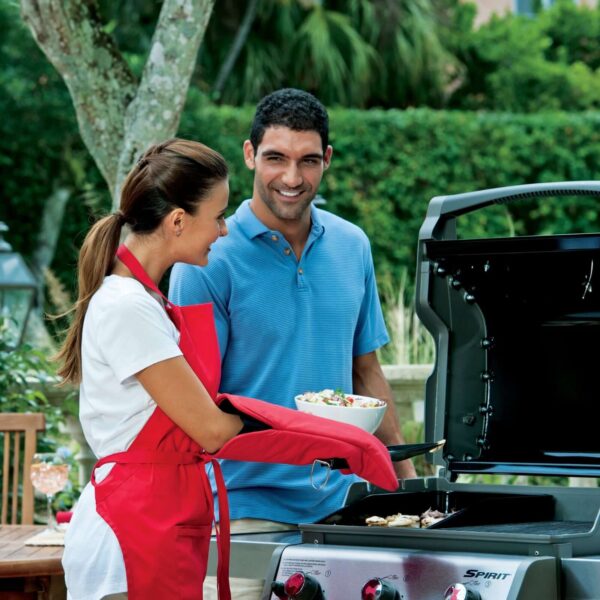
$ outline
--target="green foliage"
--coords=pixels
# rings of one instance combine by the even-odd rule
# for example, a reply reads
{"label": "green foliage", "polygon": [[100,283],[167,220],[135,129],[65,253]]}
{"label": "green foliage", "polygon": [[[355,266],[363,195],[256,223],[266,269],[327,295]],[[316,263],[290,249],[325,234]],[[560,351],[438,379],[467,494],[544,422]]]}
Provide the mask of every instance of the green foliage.
{"label": "green foliage", "polygon": [[[438,33],[437,20],[430,0],[260,0],[248,34],[221,93],[214,90],[218,76],[244,20],[250,2],[223,0],[215,3],[193,78],[193,85],[218,102],[237,105],[257,101],[264,95],[280,87],[300,87],[313,92],[329,105],[401,107],[424,103],[441,106],[445,98],[445,86],[454,74],[455,59],[445,49]],[[99,0],[100,12],[107,24],[105,30],[114,36],[131,69],[138,77],[141,73],[162,3],[149,0],[124,0],[118,3],[107,0]]]}
{"label": "green foliage", "polygon": [[[427,102],[435,106],[441,105],[451,66],[455,61],[448,53],[440,40],[430,0],[343,0],[309,1],[261,0],[251,29],[221,94],[215,100],[236,105],[257,101],[264,95],[280,87],[299,87],[313,92],[329,105],[360,106],[406,106]],[[219,71],[244,19],[247,3],[225,0],[215,5],[193,82],[201,89],[211,94]]]}
{"label": "green foliage", "polygon": [[387,329],[390,337],[390,342],[378,350],[381,364],[432,364],[435,359],[435,347],[433,339],[418,318],[415,311],[414,300],[407,302],[409,281],[412,283],[412,272],[410,278],[406,269],[401,274],[400,281],[395,285],[388,281],[382,285],[383,289],[382,301]]}
{"label": "green foliage", "polygon": [[52,439],[57,437],[59,433],[58,426],[61,420],[61,409],[50,404],[43,389],[50,386],[55,375],[55,370],[44,354],[24,344],[15,349],[12,345],[7,320],[0,318],[0,412],[30,413],[39,412],[44,414],[47,422],[45,435],[39,442],[39,451],[53,450],[55,445]]}
{"label": "green foliage", "polygon": [[[447,43],[464,66],[462,79],[450,101],[452,107],[471,109],[487,109],[520,112],[536,112],[542,110],[578,110],[597,109],[600,105],[600,8],[576,7],[570,0],[562,0],[547,11],[542,11],[534,18],[510,15],[501,18],[497,17],[476,30],[462,30],[460,38],[453,33],[447,34]],[[455,18],[462,17],[461,11],[457,11]]]}
{"label": "green foliage", "polygon": [[540,13],[539,18],[540,27],[551,41],[545,53],[546,57],[551,60],[568,64],[583,63],[594,70],[600,68],[600,10],[591,8],[584,5],[580,6],[569,0],[560,0],[554,4],[550,10]]}

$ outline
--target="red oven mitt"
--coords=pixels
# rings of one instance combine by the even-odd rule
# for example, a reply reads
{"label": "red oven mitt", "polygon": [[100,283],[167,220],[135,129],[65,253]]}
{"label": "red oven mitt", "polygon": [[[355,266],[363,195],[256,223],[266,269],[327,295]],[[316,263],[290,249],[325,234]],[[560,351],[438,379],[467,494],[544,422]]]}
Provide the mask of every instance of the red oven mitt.
{"label": "red oven mitt", "polygon": [[294,410],[251,398],[220,393],[215,402],[226,412],[240,415],[244,423],[243,434],[230,439],[214,456],[219,458],[243,461],[303,465],[310,464],[319,459],[345,458],[350,469],[342,469],[343,474],[354,473],[373,484],[389,491],[395,491],[398,487],[398,481],[387,448],[373,435],[357,427]]}

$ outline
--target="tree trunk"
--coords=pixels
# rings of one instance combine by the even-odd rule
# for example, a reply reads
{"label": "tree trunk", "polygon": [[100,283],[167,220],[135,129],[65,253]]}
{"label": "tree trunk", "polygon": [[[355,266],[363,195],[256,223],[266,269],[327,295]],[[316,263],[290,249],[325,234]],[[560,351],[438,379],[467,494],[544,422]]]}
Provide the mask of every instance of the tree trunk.
{"label": "tree trunk", "polygon": [[66,205],[71,195],[70,190],[63,188],[58,188],[47,199],[44,206],[41,225],[38,237],[36,248],[32,258],[32,265],[37,275],[38,283],[37,311],[42,315],[44,305],[45,273],[53,261],[60,231],[62,227],[63,219]]}
{"label": "tree trunk", "polygon": [[171,137],[176,133],[199,47],[212,11],[214,0],[164,0],[147,61],[139,87],[113,40],[104,30],[99,15],[96,0],[21,0],[21,15],[31,30],[37,43],[65,81],[73,101],[82,138],[100,170],[113,196],[113,206],[118,206],[121,183],[137,156],[151,143]]}
{"label": "tree trunk", "polygon": [[111,190],[116,180],[118,152],[123,136],[123,113],[135,94],[134,77],[110,36],[103,31],[95,0],[21,0],[21,15],[30,28],[37,43],[64,80],[70,93],[75,108],[81,136]]}
{"label": "tree trunk", "polygon": [[246,41],[256,16],[259,0],[249,0],[243,20],[237,32],[231,47],[218,73],[213,89],[213,95],[217,101],[220,101],[223,89],[239,55]]}
{"label": "tree trunk", "polygon": [[115,186],[111,191],[113,195],[113,206],[117,208],[121,184],[133,163],[148,145],[174,136],[177,130],[200,45],[211,15],[214,0],[164,0],[141,81],[134,98],[127,108],[125,116],[125,133],[123,149],[120,154]]}

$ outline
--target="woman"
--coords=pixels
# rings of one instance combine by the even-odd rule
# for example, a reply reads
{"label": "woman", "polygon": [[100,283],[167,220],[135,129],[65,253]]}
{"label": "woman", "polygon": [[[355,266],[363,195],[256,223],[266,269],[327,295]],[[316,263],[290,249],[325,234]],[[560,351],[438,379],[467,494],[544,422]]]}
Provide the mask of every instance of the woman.
{"label": "woman", "polygon": [[[224,217],[228,202],[228,169],[220,154],[199,143],[176,139],[149,148],[129,174],[123,186],[119,211],[97,222],[85,238],[78,261],[79,291],[73,323],[58,357],[64,362],[60,372],[65,380],[80,384],[80,418],[87,441],[96,456],[105,457],[127,450],[170,450],[176,458],[178,453],[214,452],[243,428],[240,417],[222,412],[212,400],[220,376],[215,336],[205,335],[200,351],[209,364],[202,383],[183,356],[178,331],[164,309],[164,300],[150,289],[159,283],[167,269],[176,261],[206,266],[211,244],[227,233]],[[107,496],[105,511],[97,508],[93,485],[85,487],[68,531],[63,562],[69,595],[75,600],[94,600],[125,591],[134,584],[154,592],[147,597],[198,598],[205,566],[193,557],[207,552],[212,518],[211,501],[203,463],[197,460],[187,464],[103,464],[94,470],[98,498]],[[115,255],[124,224],[130,228],[124,243],[151,279],[145,287]],[[120,514],[127,518],[134,508],[109,505],[113,495],[127,495],[127,503],[136,505],[136,521],[131,530]],[[205,313],[209,335],[212,315]],[[181,564],[170,564],[182,557],[177,552],[187,555]],[[162,535],[151,533],[159,527],[165,530]]]}
{"label": "woman", "polygon": [[[228,509],[221,471],[215,458],[308,464],[321,457],[344,457],[350,470],[386,489],[396,489],[397,483],[387,450],[376,438],[360,429],[248,398],[217,394],[220,377],[220,358],[211,304],[177,307],[164,298],[157,286],[166,271],[176,261],[206,266],[211,244],[227,233],[224,216],[228,201],[227,165],[218,153],[197,142],[175,139],[150,147],[130,173],[123,186],[119,211],[97,222],[85,238],[78,261],[79,291],[74,320],[58,357],[64,363],[58,373],[67,381],[80,384],[80,419],[88,444],[99,459],[78,503],[66,537],[63,561],[69,597],[75,600],[98,600],[112,596],[134,600],[201,600],[213,517],[213,497],[204,466],[212,462],[220,503],[218,583],[220,600],[230,600],[228,577]],[[117,246],[125,223],[130,229],[123,245]]]}

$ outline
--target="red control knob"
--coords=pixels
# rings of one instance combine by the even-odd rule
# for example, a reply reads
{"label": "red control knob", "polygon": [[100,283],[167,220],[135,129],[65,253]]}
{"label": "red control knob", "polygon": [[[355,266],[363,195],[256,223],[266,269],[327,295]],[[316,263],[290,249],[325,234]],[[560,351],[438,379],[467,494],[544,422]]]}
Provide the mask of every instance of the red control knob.
{"label": "red control knob", "polygon": [[377,578],[373,578],[366,583],[363,587],[361,593],[362,600],[400,600],[400,594],[392,585],[384,580]]}
{"label": "red control knob", "polygon": [[291,600],[324,600],[324,595],[321,587],[319,583],[314,577],[302,572],[296,572],[289,577],[284,584],[283,589],[286,596]]}
{"label": "red control knob", "polygon": [[446,591],[444,595],[444,600],[481,600],[480,594],[476,591],[468,588],[463,584],[459,583],[455,583],[449,587]]}

